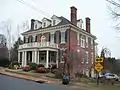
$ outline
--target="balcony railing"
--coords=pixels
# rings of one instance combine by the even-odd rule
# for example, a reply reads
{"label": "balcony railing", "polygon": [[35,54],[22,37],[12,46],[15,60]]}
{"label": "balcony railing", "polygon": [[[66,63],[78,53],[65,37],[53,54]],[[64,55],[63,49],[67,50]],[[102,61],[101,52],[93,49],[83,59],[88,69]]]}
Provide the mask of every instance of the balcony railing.
{"label": "balcony railing", "polygon": [[26,44],[19,45],[19,49],[32,48],[30,49],[35,48],[40,48],[45,47],[58,48],[58,44],[53,43],[49,42],[45,42],[43,43],[39,42],[35,42],[33,43],[24,43]]}

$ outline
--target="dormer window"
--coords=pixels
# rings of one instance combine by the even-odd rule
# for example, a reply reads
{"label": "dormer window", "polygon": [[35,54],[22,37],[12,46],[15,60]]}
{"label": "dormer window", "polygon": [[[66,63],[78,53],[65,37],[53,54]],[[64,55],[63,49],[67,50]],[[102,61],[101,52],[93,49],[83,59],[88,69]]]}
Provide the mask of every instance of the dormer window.
{"label": "dormer window", "polygon": [[83,27],[83,21],[84,20],[80,19],[78,20],[77,21],[77,26],[82,29]]}
{"label": "dormer window", "polygon": [[55,24],[56,20],[53,20],[53,27]]}
{"label": "dormer window", "polygon": [[37,24],[35,24],[35,29],[37,29]]}
{"label": "dormer window", "polygon": [[51,22],[52,21],[46,18],[43,18],[42,21],[42,28],[44,28],[50,26]]}
{"label": "dormer window", "polygon": [[36,29],[41,28],[42,24],[43,23],[37,20],[35,20],[34,25],[34,29]]}
{"label": "dormer window", "polygon": [[55,15],[54,15],[51,17],[52,21],[52,26],[56,25],[61,22],[61,21],[60,17],[58,17]]}
{"label": "dormer window", "polygon": [[46,25],[46,23],[43,23],[44,28]]}

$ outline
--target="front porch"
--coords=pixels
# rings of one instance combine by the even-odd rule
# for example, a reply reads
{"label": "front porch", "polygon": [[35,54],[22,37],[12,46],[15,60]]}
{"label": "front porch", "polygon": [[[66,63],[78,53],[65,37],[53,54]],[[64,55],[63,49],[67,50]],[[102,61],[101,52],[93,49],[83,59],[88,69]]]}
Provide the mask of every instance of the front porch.
{"label": "front porch", "polygon": [[34,49],[32,50],[19,50],[18,55],[18,62],[21,63],[22,66],[28,65],[30,63],[43,64],[46,68],[50,68],[48,67],[52,64],[56,64],[58,68],[58,50],[50,50],[48,49],[44,50]]}

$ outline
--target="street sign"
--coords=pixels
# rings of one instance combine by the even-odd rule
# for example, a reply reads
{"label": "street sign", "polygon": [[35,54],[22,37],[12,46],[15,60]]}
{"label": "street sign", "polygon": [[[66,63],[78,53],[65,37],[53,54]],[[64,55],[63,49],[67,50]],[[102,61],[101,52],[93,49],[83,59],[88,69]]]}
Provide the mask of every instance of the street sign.
{"label": "street sign", "polygon": [[98,64],[95,64],[95,69],[98,73],[99,72],[103,69],[103,67],[100,63],[96,63]]}
{"label": "street sign", "polygon": [[103,58],[101,57],[97,57],[99,58],[96,58],[95,62],[99,63],[98,62],[100,63],[103,62]]}

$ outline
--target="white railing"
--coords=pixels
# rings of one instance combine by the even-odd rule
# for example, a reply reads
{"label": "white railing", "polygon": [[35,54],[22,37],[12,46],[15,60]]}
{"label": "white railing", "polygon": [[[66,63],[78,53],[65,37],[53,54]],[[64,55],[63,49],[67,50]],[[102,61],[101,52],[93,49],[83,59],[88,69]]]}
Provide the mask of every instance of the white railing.
{"label": "white railing", "polygon": [[45,42],[43,43],[39,42],[35,42],[33,43],[27,43],[20,45],[19,44],[19,49],[29,48],[33,49],[31,48],[38,48],[45,47],[58,48],[58,44],[53,43],[49,42]]}

